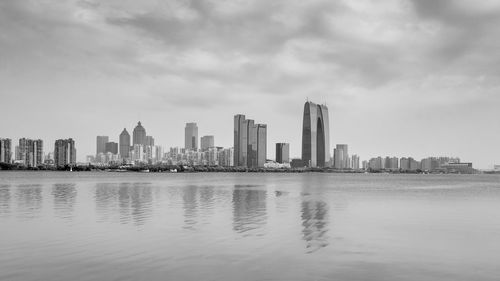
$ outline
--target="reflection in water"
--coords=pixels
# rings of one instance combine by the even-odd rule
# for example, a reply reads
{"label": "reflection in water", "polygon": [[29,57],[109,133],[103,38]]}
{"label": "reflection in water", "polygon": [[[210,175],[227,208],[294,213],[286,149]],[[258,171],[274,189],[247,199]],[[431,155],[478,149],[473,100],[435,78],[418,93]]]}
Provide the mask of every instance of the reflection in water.
{"label": "reflection in water", "polygon": [[55,211],[57,216],[61,218],[71,218],[73,214],[74,207],[77,193],[74,183],[62,183],[54,184],[53,187],[52,194],[54,198],[54,205]]}
{"label": "reflection in water", "polygon": [[184,188],[183,189],[183,199],[184,217],[184,221],[185,225],[184,228],[189,229],[194,229],[194,227],[197,223],[197,205],[198,207],[197,198],[197,190],[198,190],[196,186],[188,186]]}
{"label": "reflection in water", "polygon": [[303,238],[307,243],[306,247],[308,250],[308,252],[313,252],[319,249],[328,245],[328,238],[327,234],[328,230],[328,224],[327,220],[328,212],[328,206],[325,202],[316,200],[311,200],[307,201],[302,201],[302,212]]}
{"label": "reflection in water", "polygon": [[96,210],[103,220],[115,220],[118,211],[119,216],[118,218],[121,223],[129,223],[132,219],[135,224],[140,225],[144,224],[147,219],[151,217],[152,209],[152,189],[149,183],[122,183],[118,184],[108,183],[98,183],[96,186],[95,196],[96,202]]}
{"label": "reflection in water", "polygon": [[266,197],[267,193],[266,190],[257,190],[246,188],[248,187],[235,186],[233,190],[233,229],[238,233],[244,233],[248,236],[251,232],[259,230],[263,228],[266,222]]}
{"label": "reflection in water", "polygon": [[0,216],[8,215],[10,212],[10,202],[11,198],[10,191],[10,185],[0,185]]}
{"label": "reflection in water", "polygon": [[21,217],[32,218],[41,210],[42,206],[42,189],[40,184],[35,184],[31,185],[18,185],[17,190],[18,213]]}

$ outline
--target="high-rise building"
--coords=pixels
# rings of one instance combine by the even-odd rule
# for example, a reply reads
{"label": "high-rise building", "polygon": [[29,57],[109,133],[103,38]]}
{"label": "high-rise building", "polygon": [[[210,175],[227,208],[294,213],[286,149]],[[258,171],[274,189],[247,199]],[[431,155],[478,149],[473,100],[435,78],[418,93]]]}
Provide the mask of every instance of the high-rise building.
{"label": "high-rise building", "polygon": [[111,153],[115,155],[118,154],[118,143],[114,142],[107,142],[105,145],[105,153]]}
{"label": "high-rise building", "polygon": [[151,136],[146,136],[146,140],[145,145],[148,146],[153,146],[155,145],[155,141],[153,137]]}
{"label": "high-rise building", "polygon": [[98,155],[100,153],[105,153],[105,144],[110,141],[108,136],[97,136],[96,139],[96,155]]}
{"label": "high-rise building", "polygon": [[72,165],[76,164],[76,151],[75,144],[74,140],[70,138],[71,139],[59,139],[55,141],[54,156],[54,164],[58,167],[68,165]]}
{"label": "high-rise building", "polygon": [[136,127],[134,128],[133,133],[133,144],[134,146],[138,144],[139,145],[146,145],[146,131],[144,127],[142,125],[140,121],[139,121]]}
{"label": "high-rise building", "polygon": [[20,138],[19,141],[18,152],[17,150],[18,155],[18,159],[26,166],[31,167],[35,167],[39,165],[43,164],[43,141],[39,139],[37,140],[25,139],[27,138]]}
{"label": "high-rise building", "polygon": [[198,149],[198,128],[196,123],[186,123],[185,132],[185,149],[196,150]]}
{"label": "high-rise building", "polygon": [[289,143],[276,143],[276,162],[281,164],[290,162],[289,153],[290,147]]}
{"label": "high-rise building", "polygon": [[360,159],[358,155],[352,155],[351,160],[351,164],[350,168],[355,169],[353,170],[358,170],[360,167]]}
{"label": "high-rise building", "polygon": [[144,162],[145,160],[145,155],[144,146],[141,144],[135,144],[133,147],[133,156],[132,160],[140,162]]}
{"label": "high-rise building", "polygon": [[11,155],[12,157],[11,146],[12,144],[11,139],[7,138],[0,138],[0,163],[11,163]]}
{"label": "high-rise building", "polygon": [[234,166],[251,167],[263,167],[266,161],[267,153],[267,125],[263,124],[254,124],[254,121],[249,119],[247,120],[244,115],[234,115]]}
{"label": "high-rise building", "polygon": [[404,171],[406,170],[410,170],[410,163],[408,158],[404,157],[400,159],[400,166],[399,164],[400,169]]}
{"label": "high-rise building", "polygon": [[346,169],[350,167],[349,163],[348,146],[347,144],[337,144],[335,149],[334,150],[334,162],[333,164],[334,168],[339,169]]}
{"label": "high-rise building", "polygon": [[214,147],[214,136],[210,135],[206,136],[202,136],[200,141],[201,151],[207,151],[209,147]]}
{"label": "high-rise building", "polygon": [[330,159],[330,141],[329,122],[328,109],[326,105],[318,105],[309,101],[304,104],[302,139],[302,160],[310,167],[325,167],[329,165]]}
{"label": "high-rise building", "polygon": [[120,156],[123,158],[129,158],[130,156],[131,143],[130,139],[130,135],[126,129],[127,128],[124,128],[119,137],[119,148]]}

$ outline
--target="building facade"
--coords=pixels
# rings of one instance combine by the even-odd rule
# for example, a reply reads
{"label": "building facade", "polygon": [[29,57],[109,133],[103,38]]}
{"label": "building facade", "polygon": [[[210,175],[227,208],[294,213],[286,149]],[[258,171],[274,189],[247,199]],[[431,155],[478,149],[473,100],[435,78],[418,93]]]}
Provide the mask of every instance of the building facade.
{"label": "building facade", "polygon": [[244,115],[239,114],[234,116],[234,165],[236,166],[253,168],[258,167],[263,167],[266,162],[267,152],[267,125],[263,124],[255,124],[254,120],[246,119]]}
{"label": "building facade", "polygon": [[207,151],[209,147],[214,147],[214,136],[210,135],[206,136],[202,136],[200,140],[201,151]]}
{"label": "building facade", "polygon": [[329,119],[328,109],[326,105],[318,105],[309,101],[304,104],[302,137],[302,160],[310,167],[325,167],[329,165],[330,159],[330,142]]}
{"label": "building facade", "polygon": [[334,158],[333,167],[337,169],[345,169],[350,168],[350,163],[348,151],[348,145],[346,144],[337,144],[335,149],[334,150]]}
{"label": "building facade", "polygon": [[11,163],[12,159],[12,150],[11,152],[12,143],[11,139],[7,138],[0,138],[0,163]]}
{"label": "building facade", "polygon": [[76,151],[74,139],[70,138],[68,139],[59,139],[55,141],[54,154],[54,163],[56,167],[61,167],[67,165],[72,165],[76,164]]}
{"label": "building facade", "polygon": [[120,154],[122,158],[128,159],[130,156],[131,143],[130,139],[130,135],[126,129],[127,128],[124,128],[119,137],[119,154]]}
{"label": "building facade", "polygon": [[133,133],[133,145],[140,145],[144,146],[146,143],[146,131],[144,127],[142,125],[140,121],[139,121],[136,127],[134,128]]}
{"label": "building facade", "polygon": [[289,153],[290,149],[290,147],[289,143],[276,143],[276,162],[281,164],[286,163],[290,163]]}
{"label": "building facade", "polygon": [[17,158],[26,166],[31,167],[35,167],[39,165],[43,164],[43,141],[39,139],[35,140],[23,138],[19,139],[19,144],[17,152],[18,154]]}
{"label": "building facade", "polygon": [[105,153],[111,153],[115,155],[119,154],[118,153],[118,143],[114,142],[107,142],[105,145]]}
{"label": "building facade", "polygon": [[96,155],[98,155],[100,153],[105,153],[105,144],[110,141],[108,136],[97,136],[96,139]]}
{"label": "building facade", "polygon": [[185,130],[185,149],[196,150],[198,150],[198,128],[197,123],[186,123]]}

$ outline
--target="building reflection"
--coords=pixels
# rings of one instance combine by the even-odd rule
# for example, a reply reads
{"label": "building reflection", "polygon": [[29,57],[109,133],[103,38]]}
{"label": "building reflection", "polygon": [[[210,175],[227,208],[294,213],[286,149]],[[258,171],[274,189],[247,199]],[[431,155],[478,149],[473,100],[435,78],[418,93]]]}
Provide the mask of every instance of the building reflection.
{"label": "building reflection", "polygon": [[10,214],[11,194],[10,189],[10,185],[0,185],[0,217],[9,215]]}
{"label": "building reflection", "polygon": [[197,213],[198,203],[197,196],[198,186],[188,186],[182,189],[183,193],[183,198],[182,196],[183,201],[184,217],[184,228],[189,229],[195,229],[197,222]]}
{"label": "building reflection", "polygon": [[77,191],[74,183],[61,183],[57,184],[54,184],[52,190],[52,194],[54,198],[54,206],[55,212],[57,217],[68,219],[68,218],[72,218],[73,214],[74,207],[76,199]]}
{"label": "building reflection", "polygon": [[267,190],[262,190],[254,189],[250,186],[242,186],[236,185],[233,190],[233,231],[247,235],[258,235],[260,230],[264,228],[267,218],[266,202],[267,194]]}
{"label": "building reflection", "polygon": [[328,245],[328,205],[324,202],[320,200],[303,200],[301,206],[301,214],[302,224],[303,228],[302,233],[303,238],[306,242],[306,247],[308,250],[308,252],[313,252],[319,249]]}
{"label": "building reflection", "polygon": [[21,185],[17,186],[16,192],[18,212],[19,216],[27,218],[32,218],[36,216],[40,211],[42,207],[43,198],[42,197],[42,185],[38,184],[34,184],[32,185]]}
{"label": "building reflection", "polygon": [[151,185],[148,183],[121,183],[117,184],[111,183],[98,183],[95,188],[96,208],[97,212],[102,220],[118,221],[121,223],[126,224],[132,222],[138,225],[144,224],[152,215],[152,206],[153,198]]}

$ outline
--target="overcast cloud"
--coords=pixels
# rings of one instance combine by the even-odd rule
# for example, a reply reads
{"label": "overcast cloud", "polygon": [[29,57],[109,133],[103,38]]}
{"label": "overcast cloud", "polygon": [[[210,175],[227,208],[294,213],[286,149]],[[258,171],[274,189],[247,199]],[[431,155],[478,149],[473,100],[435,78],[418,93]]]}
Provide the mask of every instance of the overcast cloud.
{"label": "overcast cloud", "polygon": [[118,135],[125,126],[130,133],[139,119],[157,143],[166,147],[182,146],[185,122],[198,122],[200,136],[213,133],[217,146],[232,146],[233,115],[241,113],[259,122],[268,124],[268,158],[274,158],[274,142],[291,142],[291,156],[300,156],[302,112],[306,99],[329,105],[332,144],[345,143],[363,159],[385,155],[422,157],[443,155],[458,156],[480,168],[487,168],[496,162],[500,164],[500,28],[500,2],[491,0],[338,1],[324,0],[296,1],[285,0],[261,1],[184,1],[120,0],[98,1],[2,0],[0,4],[0,89],[2,120],[0,124],[0,137],[28,137],[45,139],[45,152],[53,150],[53,141],[57,138],[75,137],[80,162],[86,155],[95,153],[95,135],[109,135],[111,140],[118,141]]}

